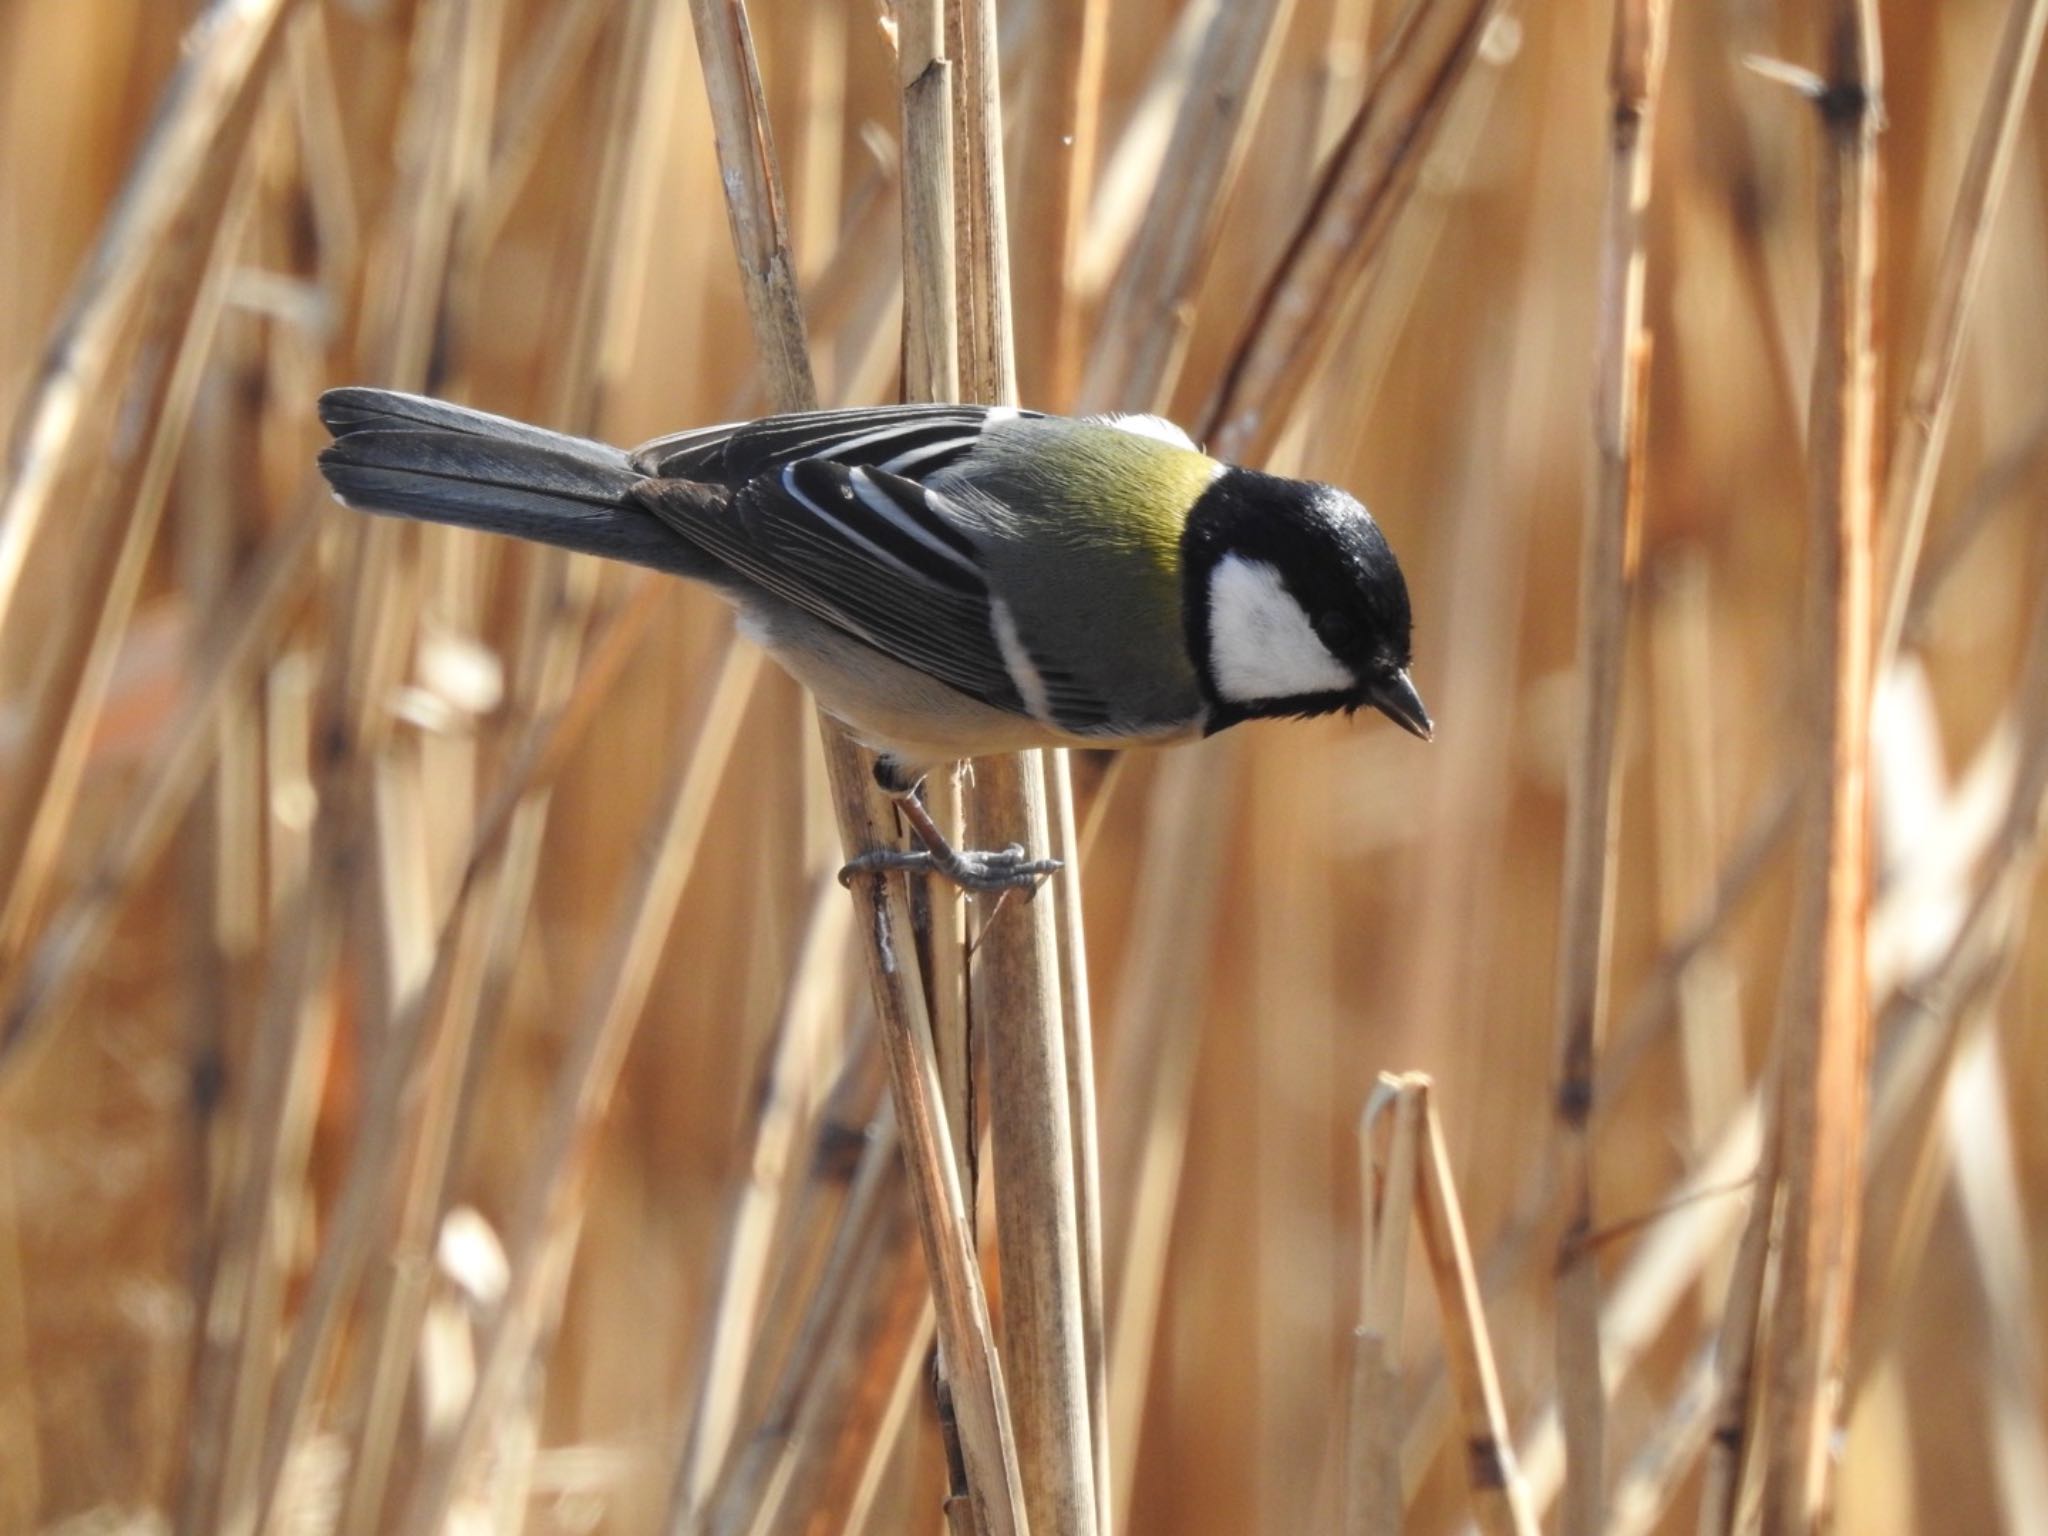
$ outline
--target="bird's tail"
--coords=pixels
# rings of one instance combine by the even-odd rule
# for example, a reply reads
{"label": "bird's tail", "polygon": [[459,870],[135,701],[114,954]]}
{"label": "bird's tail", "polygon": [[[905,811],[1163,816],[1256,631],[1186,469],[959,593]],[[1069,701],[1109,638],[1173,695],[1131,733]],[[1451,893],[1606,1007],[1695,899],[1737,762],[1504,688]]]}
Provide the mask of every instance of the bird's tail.
{"label": "bird's tail", "polygon": [[563,548],[694,576],[705,575],[706,559],[628,494],[645,477],[624,451],[438,400],[367,387],[328,390],[319,400],[319,415],[336,440],[320,454],[319,465],[338,499],[352,507],[534,540]]}

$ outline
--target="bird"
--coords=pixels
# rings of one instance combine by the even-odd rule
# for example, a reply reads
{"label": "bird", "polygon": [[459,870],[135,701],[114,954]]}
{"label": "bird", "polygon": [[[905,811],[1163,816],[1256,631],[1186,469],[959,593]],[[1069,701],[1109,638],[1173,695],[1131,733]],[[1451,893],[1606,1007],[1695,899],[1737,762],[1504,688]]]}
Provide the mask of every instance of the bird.
{"label": "bird", "polygon": [[1404,574],[1378,523],[1355,497],[1337,487],[1218,462],[1169,420],[1147,414],[1068,417],[1008,406],[904,405],[806,411],[677,432],[626,450],[426,396],[353,385],[324,392],[317,409],[332,438],[317,461],[337,501],[356,509],[518,537],[705,583],[734,606],[738,625],[877,756],[874,776],[901,808],[923,848],[868,850],[844,871],[925,870],[973,891],[1033,885],[1059,866],[1015,846],[986,852],[953,848],[917,800],[923,776],[940,763],[1045,746],[1111,748],[1190,741],[1254,720],[1373,709],[1426,741],[1434,726],[1410,674],[1412,615]]}

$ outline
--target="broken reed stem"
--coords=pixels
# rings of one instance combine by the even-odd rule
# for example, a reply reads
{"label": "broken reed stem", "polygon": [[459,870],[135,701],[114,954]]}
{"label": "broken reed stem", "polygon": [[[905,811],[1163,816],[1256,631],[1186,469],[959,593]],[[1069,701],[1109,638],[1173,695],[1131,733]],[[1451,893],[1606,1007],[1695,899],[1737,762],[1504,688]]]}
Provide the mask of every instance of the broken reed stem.
{"label": "broken reed stem", "polygon": [[[982,897],[972,994],[987,1053],[1006,1373],[1027,1521],[1036,1532],[1095,1536],[1094,1444],[1082,1304],[1080,1220],[1054,889]],[[1016,404],[1016,375],[1010,317],[1008,241],[1002,158],[1002,121],[993,0],[947,0],[948,35],[957,38],[954,162],[961,379],[964,395],[975,403]],[[1042,752],[979,760],[968,806],[968,837],[979,848],[1019,845],[1041,856],[1051,843]]]}
{"label": "broken reed stem", "polygon": [[1885,550],[1874,674],[1884,676],[1900,642],[1920,560],[1939,467],[1952,418],[1967,318],[1978,287],[2048,24],[2048,0],[2014,0],[1991,60],[1992,70],[1939,263],[1927,326],[1897,431],[1888,446],[1889,462],[1881,528]]}
{"label": "broken reed stem", "polygon": [[1328,317],[1339,314],[1374,261],[1417,180],[1458,85],[1467,72],[1501,0],[1413,0],[1381,50],[1363,101],[1322,175],[1309,206],[1246,323],[1196,438],[1224,461],[1259,463],[1277,442],[1295,400],[1310,386],[1334,332]]}
{"label": "broken reed stem", "polygon": [[[909,971],[917,950],[902,884],[878,877],[854,881],[852,892],[892,1083],[912,1195],[932,1282],[942,1353],[979,1528],[989,1536],[1007,1536],[1026,1528],[1002,1376],[947,1125],[923,991]],[[738,0],[691,0],[733,238],[771,400],[782,411],[815,407],[816,401],[770,129],[743,6]],[[849,853],[891,845],[895,834],[893,809],[873,781],[870,762],[838,724],[821,715],[827,769],[844,845]]]}
{"label": "broken reed stem", "polygon": [[1540,1528],[1516,1460],[1507,1424],[1496,1366],[1440,1119],[1427,1078],[1414,1074],[1406,1080],[1420,1098],[1423,1127],[1417,1213],[1441,1313],[1446,1367],[1463,1421],[1468,1478],[1477,1524],[1489,1536],[1537,1536]]}
{"label": "broken reed stem", "polygon": [[1829,0],[1826,77],[1816,101],[1824,137],[1820,180],[1821,308],[1812,405],[1809,654],[1816,709],[1816,765],[1787,999],[1778,1052],[1783,1235],[1780,1281],[1760,1364],[1773,1428],[1764,1479],[1764,1532],[1803,1532],[1826,1517],[1852,1292],[1865,1125],[1869,1025],[1865,941],[1870,872],[1867,784],[1873,634],[1871,625],[1877,363],[1873,332],[1880,187],[1877,149],[1881,80],[1874,0]]}
{"label": "broken reed stem", "polygon": [[1564,846],[1555,1026],[1558,1056],[1555,1104],[1567,1208],[1558,1252],[1556,1366],[1566,1450],[1566,1481],[1560,1528],[1568,1536],[1593,1536],[1602,1526],[1605,1494],[1605,1390],[1602,1379],[1598,1258],[1589,1241],[1594,1230],[1592,1116],[1596,1055],[1606,1009],[1619,821],[1619,733],[1627,624],[1634,575],[1631,531],[1640,523],[1650,341],[1644,322],[1646,216],[1650,197],[1656,112],[1666,49],[1669,0],[1616,0],[1611,47],[1612,132],[1600,284],[1598,366],[1592,425],[1597,465],[1582,536],[1577,661],[1581,725],[1571,765]]}
{"label": "broken reed stem", "polygon": [[[1404,1407],[1400,1364],[1409,1232],[1415,1217],[1423,1097],[1415,1081],[1382,1073],[1360,1119],[1359,1138],[1362,1212],[1359,1317],[1353,1336],[1341,1529],[1345,1536],[1389,1536],[1402,1528],[1404,1504],[1400,1456]],[[1393,1114],[1382,1151],[1379,1134],[1390,1107]]]}

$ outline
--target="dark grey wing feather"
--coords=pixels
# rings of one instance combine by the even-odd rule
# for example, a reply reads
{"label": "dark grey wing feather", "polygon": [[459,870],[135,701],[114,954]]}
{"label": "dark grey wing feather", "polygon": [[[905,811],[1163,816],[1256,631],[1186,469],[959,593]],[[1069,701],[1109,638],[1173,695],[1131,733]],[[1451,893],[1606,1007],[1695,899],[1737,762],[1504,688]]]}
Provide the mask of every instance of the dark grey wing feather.
{"label": "dark grey wing feather", "polygon": [[[998,639],[996,602],[975,559],[975,532],[946,501],[906,478],[875,469],[814,458],[798,460],[751,481],[723,510],[656,481],[643,484],[636,496],[682,535],[761,588],[897,660],[993,707],[1027,714],[1031,709]],[[1106,705],[1068,675],[1035,661],[1033,684],[1057,725],[1077,733],[1113,727]]]}
{"label": "dark grey wing feather", "polygon": [[[992,416],[991,408],[947,405],[909,405],[794,413],[672,434],[642,445],[632,457],[651,478],[690,479],[734,486],[804,459],[824,459],[848,466],[884,467],[897,474],[913,471],[922,478],[952,464],[969,451]],[[994,415],[999,420],[1037,414],[1004,411]]]}

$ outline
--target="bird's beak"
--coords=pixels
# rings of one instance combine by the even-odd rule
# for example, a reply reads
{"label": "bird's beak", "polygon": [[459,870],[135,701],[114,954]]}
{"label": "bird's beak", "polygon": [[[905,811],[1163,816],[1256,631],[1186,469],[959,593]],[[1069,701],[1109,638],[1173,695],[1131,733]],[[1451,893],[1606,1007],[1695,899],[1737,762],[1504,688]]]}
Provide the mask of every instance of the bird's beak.
{"label": "bird's beak", "polygon": [[1370,695],[1370,701],[1374,707],[1408,731],[1426,741],[1433,738],[1433,724],[1420,696],[1406,671],[1402,669],[1375,687]]}

